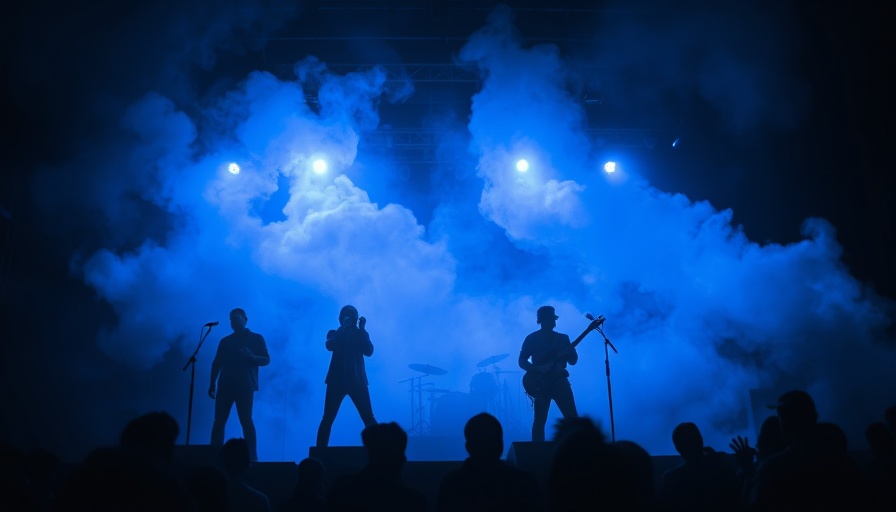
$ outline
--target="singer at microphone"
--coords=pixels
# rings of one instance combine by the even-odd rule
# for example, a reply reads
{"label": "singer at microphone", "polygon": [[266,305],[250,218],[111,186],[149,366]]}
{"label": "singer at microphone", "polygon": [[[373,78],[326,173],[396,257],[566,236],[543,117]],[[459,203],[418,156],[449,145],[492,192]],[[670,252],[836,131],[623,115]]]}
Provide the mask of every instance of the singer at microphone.
{"label": "singer at microphone", "polygon": [[372,356],[374,348],[366,328],[366,320],[354,306],[346,305],[340,311],[338,318],[340,327],[327,333],[325,348],[332,353],[329,367],[325,380],[326,386],[323,415],[318,429],[315,447],[322,448],[328,446],[332,427],[344,398],[348,396],[357,409],[366,428],[377,424],[372,407],[364,358]]}
{"label": "singer at microphone", "polygon": [[[243,437],[248,445],[250,460],[258,461],[256,431],[252,416],[255,391],[259,390],[258,368],[269,364],[270,358],[264,337],[246,328],[248,318],[244,310],[236,307],[230,313],[229,318],[233,333],[221,339],[212,364],[208,394],[215,401],[214,418],[211,435],[211,446],[223,446],[226,423],[229,417],[231,409],[235,405],[243,433]],[[219,322],[209,322],[209,327]]]}

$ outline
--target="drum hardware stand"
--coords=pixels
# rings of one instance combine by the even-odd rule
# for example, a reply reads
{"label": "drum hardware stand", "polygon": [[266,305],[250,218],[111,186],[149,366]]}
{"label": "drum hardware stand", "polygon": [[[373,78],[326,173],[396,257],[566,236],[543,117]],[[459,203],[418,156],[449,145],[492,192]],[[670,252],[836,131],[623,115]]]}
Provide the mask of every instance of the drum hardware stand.
{"label": "drum hardware stand", "polygon": [[[424,386],[433,386],[432,383],[423,384],[422,379],[431,375],[443,375],[447,373],[447,370],[426,364],[413,363],[408,365],[409,368],[423,373],[423,375],[399,381],[399,383],[409,382],[410,387],[409,392],[411,404],[411,428],[406,431],[409,433],[414,433],[418,435],[430,435],[432,431],[431,426],[424,418],[423,391]],[[416,394],[416,405],[415,402],[415,392]]]}
{"label": "drum hardware stand", "polygon": [[398,382],[401,383],[409,382],[409,393],[411,408],[411,427],[406,431],[408,434],[427,435],[431,434],[431,426],[424,418],[423,392],[423,388],[428,386],[431,387],[433,383],[423,383],[422,379],[428,375],[421,375],[423,376],[412,377]]}
{"label": "drum hardware stand", "polygon": [[506,432],[512,432],[517,427],[519,423],[515,408],[511,402],[510,392],[506,379],[500,376],[502,373],[519,373],[515,371],[503,371],[495,364],[496,381],[498,381],[498,395],[495,400],[495,407],[498,417],[502,419],[502,423]]}

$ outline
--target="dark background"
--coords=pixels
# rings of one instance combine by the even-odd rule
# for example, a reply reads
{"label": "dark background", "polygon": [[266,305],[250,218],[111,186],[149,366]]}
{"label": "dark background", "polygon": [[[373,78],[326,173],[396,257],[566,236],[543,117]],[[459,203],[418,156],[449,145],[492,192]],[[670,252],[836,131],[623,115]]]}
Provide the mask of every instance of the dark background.
{"label": "dark background", "polygon": [[[850,274],[885,297],[896,298],[896,120],[893,92],[896,88],[896,8],[892,2],[763,2],[716,7],[716,2],[511,2],[520,34],[527,44],[552,43],[586,75],[595,67],[608,71],[570,91],[582,99],[595,136],[613,137],[613,129],[631,130],[647,178],[654,186],[734,210],[734,220],[752,240],[786,243],[801,239],[799,225],[807,217],[822,217],[834,224]],[[0,435],[15,442],[38,444],[81,446],[103,436],[82,435],[83,416],[102,417],[102,406],[84,409],[73,398],[81,388],[92,393],[100,383],[127,377],[129,371],[98,351],[93,340],[101,326],[117,321],[111,309],[71,271],[72,258],[108,244],[109,233],[92,212],[60,205],[48,209],[32,179],[36,170],[61,167],[101,133],[118,130],[115,120],[123,107],[148,90],[159,90],[187,108],[234,84],[255,68],[287,75],[296,60],[313,53],[336,70],[378,63],[423,73],[444,73],[467,37],[485,23],[494,2],[262,2],[250,8],[235,2],[145,2],[113,3],[39,1],[4,5],[2,17],[2,176],[0,180],[0,310],[2,314],[3,403]],[[776,61],[782,56],[765,43],[783,41],[787,58],[761,71],[786,76],[787,87],[764,91],[787,96],[791,109],[769,122],[740,122],[738,115],[749,119],[749,107],[731,113],[703,95],[684,69],[678,81],[662,70],[636,66],[641,56],[623,54],[592,60],[599,43],[631,41],[647,29],[703,35],[709,44],[694,44],[696,61],[712,50],[713,18],[733,16],[744,9],[744,32],[736,35],[736,47],[759,62]],[[416,80],[416,92],[406,103],[382,106],[381,124],[411,130],[433,109],[452,110],[463,120],[479,79],[459,67],[453,76]],[[420,190],[419,219],[427,220],[431,182],[413,179],[425,171],[426,148],[407,149],[408,175]],[[127,214],[146,221],[148,230],[166,231],[165,220],[137,207]],[[82,187],[90,181],[67,175],[59,186]],[[607,144],[632,145],[630,140],[614,139]],[[118,246],[140,243],[125,237]],[[105,389],[110,396],[127,391]]]}

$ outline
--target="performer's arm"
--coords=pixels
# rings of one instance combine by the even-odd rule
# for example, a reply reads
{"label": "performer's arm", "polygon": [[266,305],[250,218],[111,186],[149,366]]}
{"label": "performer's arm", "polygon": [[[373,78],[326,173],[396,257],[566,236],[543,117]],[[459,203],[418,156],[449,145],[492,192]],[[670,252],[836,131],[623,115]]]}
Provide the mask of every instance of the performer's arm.
{"label": "performer's arm", "polygon": [[363,355],[368,357],[372,356],[374,349],[368,332],[361,330],[362,340],[361,347]]}
{"label": "performer's arm", "polygon": [[255,356],[255,363],[259,366],[267,366],[270,362],[270,358],[268,350],[263,336],[258,335],[259,342],[257,348],[257,353],[258,352]]}
{"label": "performer's arm", "polygon": [[221,365],[219,356],[221,351],[221,347],[219,343],[218,349],[212,363],[211,369],[210,380],[210,385],[208,390],[208,394],[210,398],[215,399],[216,395],[216,382],[219,375],[221,369]]}
{"label": "performer's arm", "polygon": [[532,371],[535,367],[535,365],[529,361],[531,354],[531,350],[526,342],[524,340],[518,359],[518,363],[521,368],[526,371]]}
{"label": "performer's arm", "polygon": [[265,366],[270,363],[270,359],[266,345],[262,336],[258,334],[258,342],[255,344],[254,351],[248,347],[244,346],[240,348],[238,352],[245,362],[258,366]]}
{"label": "performer's arm", "polygon": [[327,351],[333,351],[336,346],[338,346],[338,336],[337,338],[338,331],[330,329],[327,334],[327,338],[325,344]]}
{"label": "performer's arm", "polygon": [[566,356],[567,354],[566,360],[569,365],[575,365],[577,362],[579,357],[576,348],[572,347],[568,336],[565,336],[567,345],[571,345],[566,350]]}

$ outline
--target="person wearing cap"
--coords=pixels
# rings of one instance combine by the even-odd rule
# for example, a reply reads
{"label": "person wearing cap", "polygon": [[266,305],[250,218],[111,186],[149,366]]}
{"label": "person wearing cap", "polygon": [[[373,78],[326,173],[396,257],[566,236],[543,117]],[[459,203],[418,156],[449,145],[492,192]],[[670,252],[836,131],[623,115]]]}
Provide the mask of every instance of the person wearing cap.
{"label": "person wearing cap", "polygon": [[858,503],[861,492],[861,483],[857,477],[857,468],[846,452],[845,436],[841,443],[832,443],[830,435],[825,434],[832,429],[839,432],[839,428],[832,424],[819,424],[815,402],[807,392],[800,390],[792,390],[781,395],[776,404],[767,406],[777,411],[785,448],[767,459],[757,467],[756,474],[749,491],[748,508],[752,510],[849,510],[861,508]]}
{"label": "person wearing cap", "polygon": [[341,404],[346,395],[351,399],[359,413],[365,427],[377,424],[372,408],[369,392],[364,357],[371,357],[374,349],[366,328],[366,319],[359,316],[357,309],[349,304],[341,309],[339,316],[340,328],[328,332],[325,344],[327,350],[333,352],[325,381],[327,385],[323,417],[319,426],[316,442],[316,447],[324,447],[328,445],[331,429]]}
{"label": "person wearing cap", "polygon": [[537,311],[537,319],[540,329],[528,335],[523,342],[518,361],[519,366],[527,372],[534,372],[541,375],[544,386],[543,392],[533,398],[534,417],[532,428],[532,441],[545,441],[545,426],[551,401],[555,402],[565,419],[578,417],[574,396],[568,378],[567,364],[575,365],[578,360],[578,354],[571,344],[569,336],[554,331],[558,317],[553,306],[542,306]]}
{"label": "person wearing cap", "polygon": [[235,404],[239,421],[248,447],[251,461],[257,461],[257,432],[252,418],[253,414],[254,393],[259,390],[259,367],[266,366],[270,363],[270,358],[264,337],[260,334],[251,331],[246,327],[248,320],[246,313],[242,308],[234,308],[229,315],[230,322],[233,333],[221,339],[214,359],[212,363],[208,396],[215,400],[214,418],[210,444],[214,446],[222,446],[224,441],[225,426],[231,410]]}

